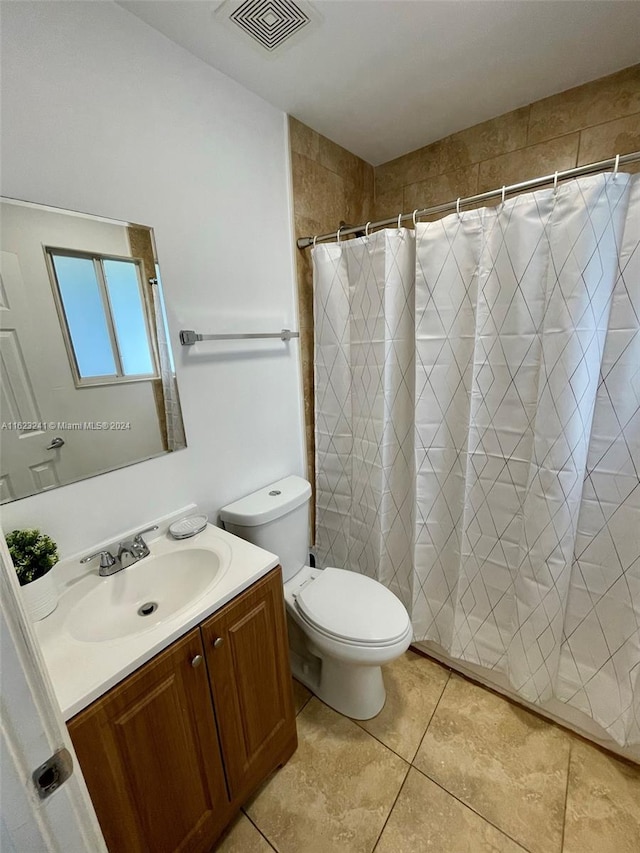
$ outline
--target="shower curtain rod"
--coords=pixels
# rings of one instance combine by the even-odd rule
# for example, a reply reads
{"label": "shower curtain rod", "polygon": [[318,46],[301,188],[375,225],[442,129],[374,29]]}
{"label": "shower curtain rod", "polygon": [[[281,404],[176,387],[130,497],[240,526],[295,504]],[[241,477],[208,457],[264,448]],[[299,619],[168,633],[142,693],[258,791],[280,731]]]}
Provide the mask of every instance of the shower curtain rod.
{"label": "shower curtain rod", "polygon": [[318,242],[323,242],[355,234],[364,231],[368,233],[370,229],[397,224],[398,228],[403,221],[418,219],[422,216],[457,210],[463,205],[473,205],[495,198],[502,197],[551,183],[555,183],[576,177],[604,171],[612,167],[617,173],[618,167],[640,160],[640,151],[618,156],[613,158],[555,173],[516,184],[506,186],[476,195],[457,199],[447,203],[414,211],[374,222],[342,228],[330,233],[313,237],[297,238],[297,248],[304,249]]}

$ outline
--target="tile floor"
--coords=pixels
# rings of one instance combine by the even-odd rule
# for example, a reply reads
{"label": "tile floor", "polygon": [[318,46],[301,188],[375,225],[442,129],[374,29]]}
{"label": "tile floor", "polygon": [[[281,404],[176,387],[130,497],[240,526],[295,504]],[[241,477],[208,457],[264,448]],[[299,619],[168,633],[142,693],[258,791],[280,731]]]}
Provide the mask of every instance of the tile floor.
{"label": "tile floor", "polygon": [[331,710],[294,681],[300,747],[285,767],[273,775],[251,800],[216,849],[221,853],[431,853],[640,853],[640,768],[620,761],[580,739],[411,651],[386,669],[387,702],[380,716],[359,724]]}

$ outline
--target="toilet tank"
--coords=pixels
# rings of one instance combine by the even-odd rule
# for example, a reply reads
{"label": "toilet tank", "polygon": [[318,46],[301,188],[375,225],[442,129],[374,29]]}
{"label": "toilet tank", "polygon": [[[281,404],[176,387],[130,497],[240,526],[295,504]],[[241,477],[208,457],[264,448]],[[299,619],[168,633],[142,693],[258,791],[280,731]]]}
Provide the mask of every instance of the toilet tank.
{"label": "toilet tank", "polygon": [[282,567],[285,582],[295,575],[303,565],[307,564],[309,551],[309,512],[308,505],[311,494],[310,484],[302,478],[291,475],[248,495],[220,509],[220,517],[226,530],[278,556]]}

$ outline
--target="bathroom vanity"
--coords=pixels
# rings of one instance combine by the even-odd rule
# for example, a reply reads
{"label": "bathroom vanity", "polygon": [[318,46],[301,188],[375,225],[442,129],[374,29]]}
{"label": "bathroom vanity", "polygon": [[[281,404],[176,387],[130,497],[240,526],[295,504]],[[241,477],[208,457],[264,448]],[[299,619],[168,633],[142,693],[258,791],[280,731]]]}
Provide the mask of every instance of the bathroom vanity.
{"label": "bathroom vanity", "polygon": [[109,851],[207,851],[251,792],[277,767],[289,758],[297,746],[280,571],[278,567],[138,670],[71,720],[68,726]]}
{"label": "bathroom vanity", "polygon": [[[151,544],[151,557],[111,578],[69,577],[57,611],[36,626],[88,789],[110,853],[208,852],[250,794],[295,751],[297,744],[281,570],[274,555],[246,544],[210,525],[207,530],[182,545],[164,537]],[[125,621],[110,622],[109,609],[141,594],[131,585],[147,562],[149,577],[171,559],[176,572],[209,548],[221,562],[210,588],[178,613],[126,638],[86,639],[88,628],[73,615],[106,590],[110,600],[93,617],[98,627],[103,619],[108,634]]]}

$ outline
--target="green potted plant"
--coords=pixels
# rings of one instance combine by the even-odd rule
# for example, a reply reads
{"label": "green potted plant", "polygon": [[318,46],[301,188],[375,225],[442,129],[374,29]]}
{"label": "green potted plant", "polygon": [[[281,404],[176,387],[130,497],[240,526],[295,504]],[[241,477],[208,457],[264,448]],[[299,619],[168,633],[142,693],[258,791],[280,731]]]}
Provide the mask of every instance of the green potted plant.
{"label": "green potted plant", "polygon": [[56,543],[48,536],[35,529],[16,530],[6,536],[7,545],[14,564],[23,595],[23,601],[33,620],[38,621],[51,613],[57,605],[57,591],[51,570],[59,559]]}

